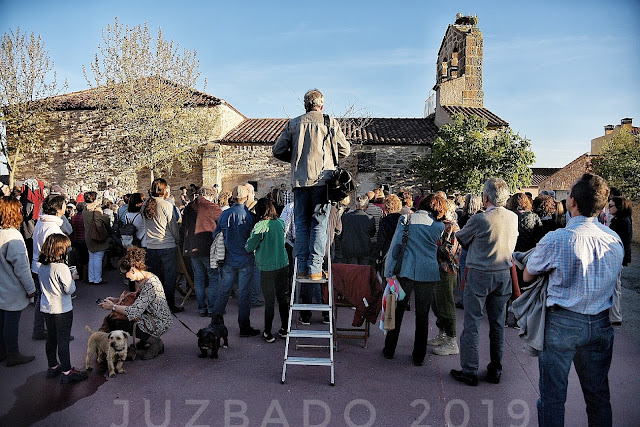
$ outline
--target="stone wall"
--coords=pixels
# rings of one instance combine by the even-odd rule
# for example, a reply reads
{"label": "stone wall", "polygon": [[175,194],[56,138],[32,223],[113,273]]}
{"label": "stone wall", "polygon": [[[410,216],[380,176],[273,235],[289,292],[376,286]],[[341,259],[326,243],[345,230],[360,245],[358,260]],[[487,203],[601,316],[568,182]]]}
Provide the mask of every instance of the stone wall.
{"label": "stone wall", "polygon": [[[265,195],[272,187],[285,183],[290,189],[290,164],[274,159],[271,153],[271,145],[261,144],[216,144],[205,151],[203,162],[203,181],[207,186],[217,182],[224,190],[230,190],[236,185],[250,181],[257,183],[257,197]],[[340,165],[351,172],[354,176],[357,184],[356,193],[364,193],[385,183],[389,184],[393,193],[404,188],[416,191],[424,182],[411,172],[409,165],[412,158],[430,153],[430,147],[414,145],[404,146],[358,145],[353,144],[351,156],[340,160]]]}
{"label": "stone wall", "polygon": [[[41,153],[24,158],[19,162],[16,179],[21,180],[35,177],[43,180],[47,185],[60,184],[71,197],[78,194],[83,186],[93,190],[103,190],[107,184],[115,184],[121,194],[138,191],[146,194],[150,184],[149,171],[144,169],[136,174],[132,168],[123,172],[116,170],[113,166],[115,156],[122,156],[117,147],[110,141],[108,133],[94,110],[73,110],[59,112],[59,119],[51,133]],[[156,177],[166,177],[176,194],[180,186],[187,186],[191,183],[202,186],[203,178],[202,160],[198,159],[194,164],[191,171],[185,171],[179,164],[175,164],[171,175],[167,178],[166,173],[156,173]],[[217,117],[216,129],[212,131],[211,139],[215,140],[242,121],[243,117],[225,105],[207,108],[207,112]],[[202,155],[209,143],[205,142],[198,149]]]}
{"label": "stone wall", "polygon": [[556,197],[559,201],[566,197],[574,181],[584,174],[584,173],[592,170],[591,163],[591,156],[585,154],[580,157],[549,177],[542,181],[538,186],[539,191],[546,190],[552,190],[556,192]]}

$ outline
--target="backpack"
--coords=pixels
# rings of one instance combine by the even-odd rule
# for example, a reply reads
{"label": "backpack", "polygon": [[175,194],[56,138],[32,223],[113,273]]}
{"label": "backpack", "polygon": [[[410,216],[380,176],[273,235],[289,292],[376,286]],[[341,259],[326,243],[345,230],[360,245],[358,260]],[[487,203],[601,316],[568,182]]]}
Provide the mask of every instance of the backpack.
{"label": "backpack", "polygon": [[95,221],[95,210],[92,213],[92,218],[89,229],[89,237],[98,243],[102,243],[106,241],[108,237],[108,233],[102,221]]}
{"label": "backpack", "polygon": [[132,246],[134,246],[134,244],[137,239],[137,229],[133,223],[133,221],[141,214],[137,213],[131,221],[129,220],[128,216],[125,216],[125,224],[120,227],[120,237],[122,244],[125,248]]}

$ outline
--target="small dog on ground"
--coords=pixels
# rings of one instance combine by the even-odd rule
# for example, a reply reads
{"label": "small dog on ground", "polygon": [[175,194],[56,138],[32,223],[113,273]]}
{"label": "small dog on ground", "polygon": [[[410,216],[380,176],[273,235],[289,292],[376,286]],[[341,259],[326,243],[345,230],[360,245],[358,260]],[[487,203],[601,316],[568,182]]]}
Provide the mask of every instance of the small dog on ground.
{"label": "small dog on ground", "polygon": [[[100,331],[94,331],[88,326],[84,327],[91,335],[88,340],[88,344],[86,360],[86,370],[89,371],[93,369],[91,365],[91,358],[95,355],[98,363],[102,362],[106,358],[108,369],[109,377],[114,378],[116,373],[121,374],[126,372],[123,368],[123,361],[127,358],[128,340],[130,335],[126,332],[121,330],[115,330],[108,333]],[[114,367],[114,360],[116,364]]]}
{"label": "small dog on ground", "polygon": [[224,322],[222,314],[217,314],[213,316],[212,321],[208,326],[199,330],[197,334],[198,338],[198,346],[200,349],[201,353],[198,357],[203,358],[207,357],[208,350],[211,350],[211,359],[218,359],[218,350],[220,347],[220,340],[223,340],[222,348],[228,348],[228,332]]}

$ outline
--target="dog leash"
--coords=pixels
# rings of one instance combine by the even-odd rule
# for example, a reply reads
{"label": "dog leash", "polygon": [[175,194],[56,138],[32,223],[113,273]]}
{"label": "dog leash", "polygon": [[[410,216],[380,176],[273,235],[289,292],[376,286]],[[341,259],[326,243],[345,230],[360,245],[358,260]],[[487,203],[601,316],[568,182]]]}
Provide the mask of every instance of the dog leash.
{"label": "dog leash", "polygon": [[177,317],[175,313],[172,313],[173,316],[188,330],[193,334],[197,336],[197,334],[188,326],[181,320]]}

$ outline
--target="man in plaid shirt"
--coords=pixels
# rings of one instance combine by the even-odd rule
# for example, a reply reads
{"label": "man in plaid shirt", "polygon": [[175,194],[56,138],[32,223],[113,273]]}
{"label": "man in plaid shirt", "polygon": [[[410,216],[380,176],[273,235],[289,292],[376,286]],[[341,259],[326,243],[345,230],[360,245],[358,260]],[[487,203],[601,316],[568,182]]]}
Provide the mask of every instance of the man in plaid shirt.
{"label": "man in plaid shirt", "polygon": [[538,244],[529,258],[524,274],[524,281],[531,282],[540,274],[549,274],[549,282],[547,290],[544,348],[539,355],[540,377],[539,381],[538,420],[540,426],[563,426],[569,370],[573,361],[584,394],[589,425],[612,426],[608,373],[612,357],[614,333],[610,323],[608,311],[612,304],[614,291],[618,275],[621,269],[624,250],[621,241],[616,233],[598,222],[597,216],[608,201],[609,189],[604,179],[596,175],[584,174],[572,187],[567,203],[567,208],[571,216],[565,228],[548,233]]}

